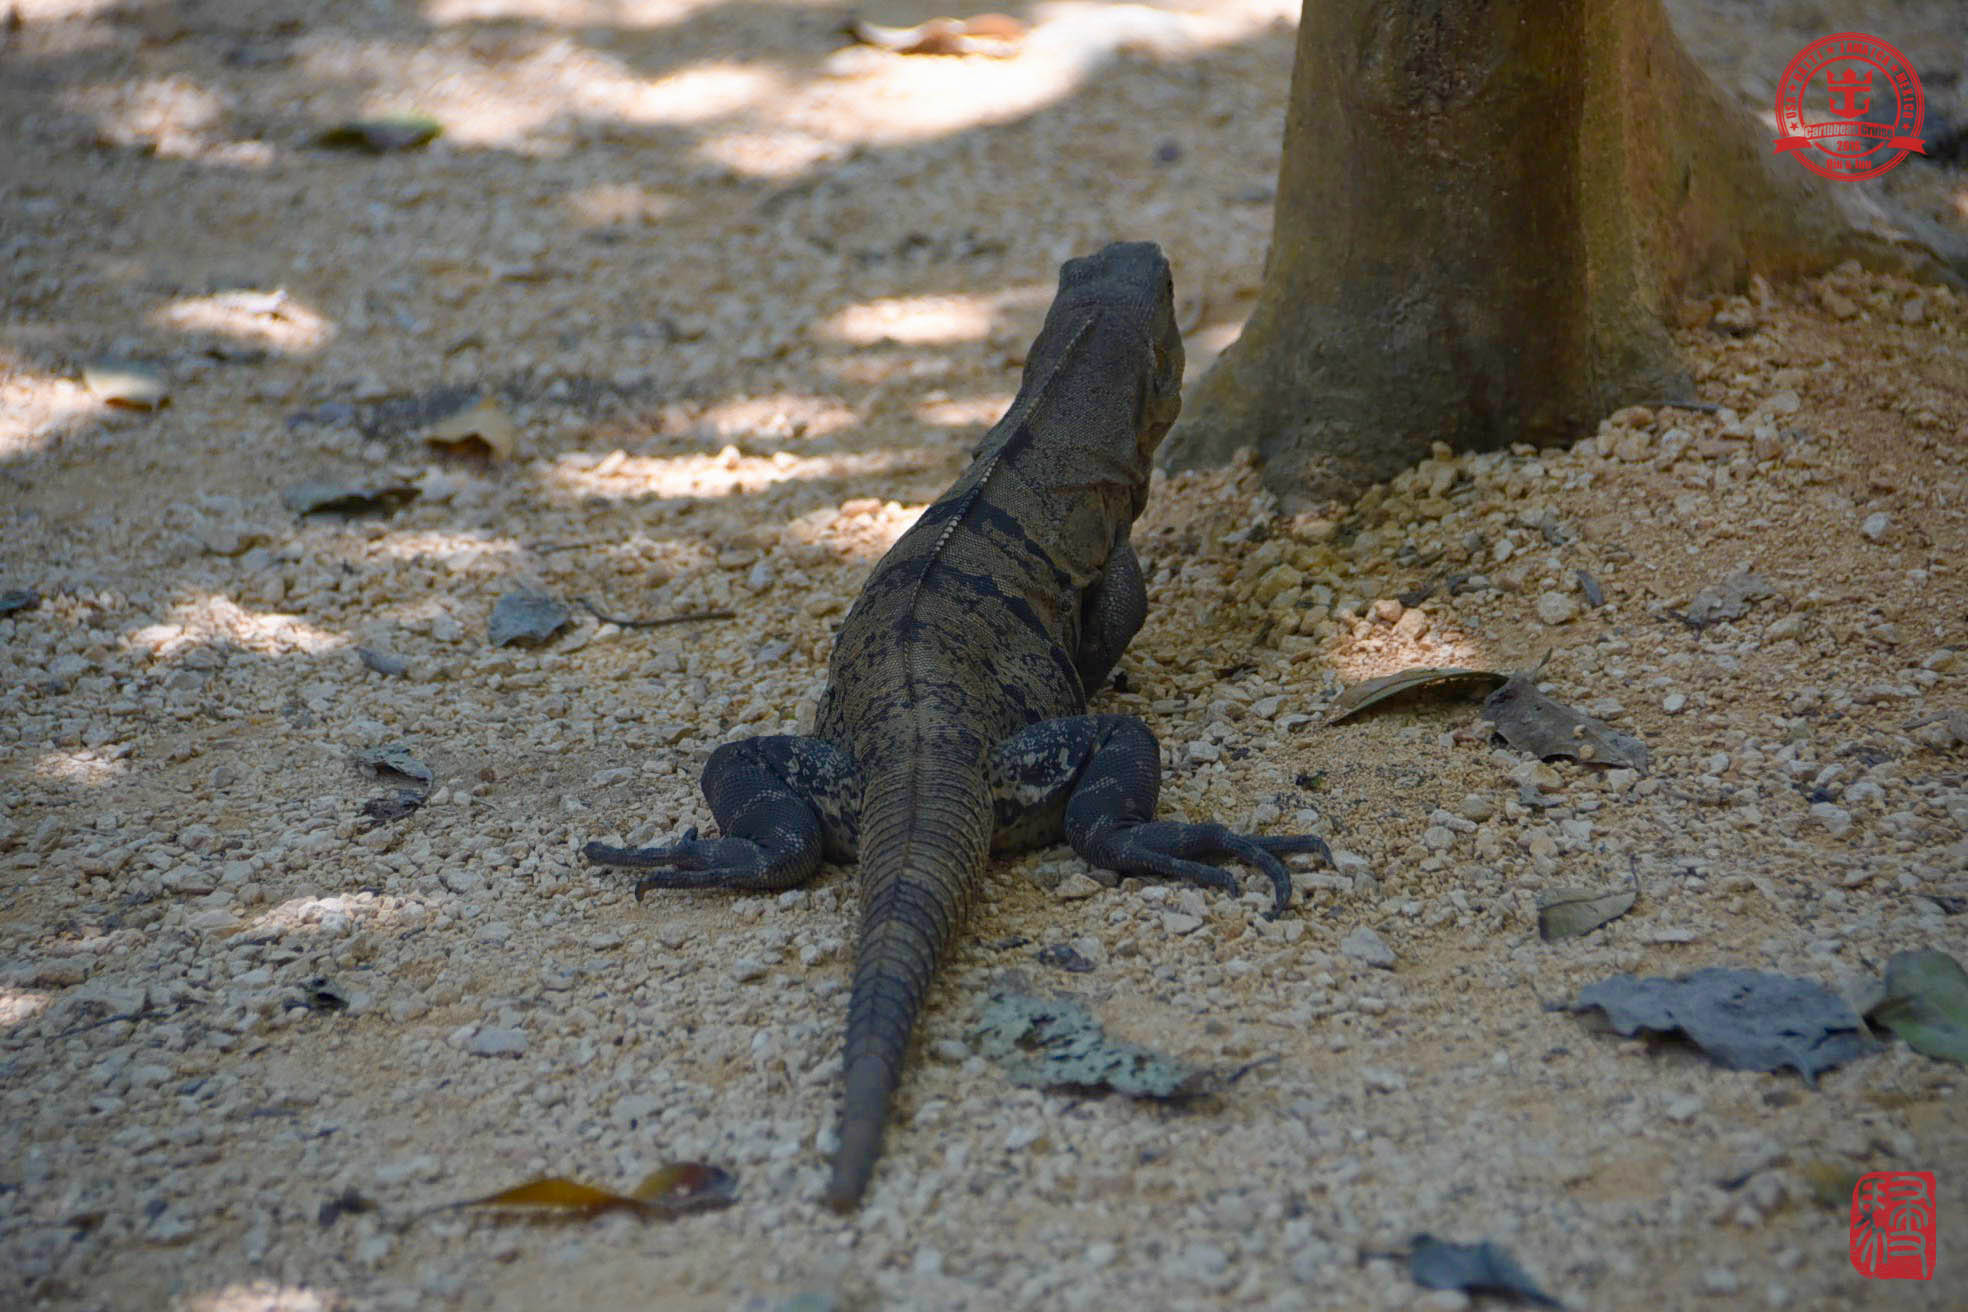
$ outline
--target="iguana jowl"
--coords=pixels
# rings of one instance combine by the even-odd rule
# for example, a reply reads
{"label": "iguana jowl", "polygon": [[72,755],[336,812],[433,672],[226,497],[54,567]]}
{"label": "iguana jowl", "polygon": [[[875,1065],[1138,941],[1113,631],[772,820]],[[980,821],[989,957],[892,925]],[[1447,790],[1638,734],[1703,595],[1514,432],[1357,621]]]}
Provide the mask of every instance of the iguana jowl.
{"label": "iguana jowl", "polygon": [[1244,836],[1219,825],[1154,821],[1161,762],[1156,738],[1138,718],[1084,713],[1146,615],[1146,589],[1128,534],[1146,499],[1153,453],[1179,411],[1183,357],[1167,260],[1151,243],[1118,243],[1062,266],[1058,292],[1030,354],[1016,401],[978,447],[969,468],[879,562],[840,629],[813,736],[764,736],[721,746],[707,761],[701,786],[724,836],[636,850],[588,844],[590,861],[661,868],[639,879],[637,896],[652,888],[782,889],[808,881],[824,860],[859,861],[863,912],[845,1039],[845,1093],[828,1200],[839,1211],[856,1206],[870,1180],[912,1029],[938,962],[963,914],[988,854],[1066,840],[1089,863],[1126,874],[1175,878],[1234,893],[1237,882],[1207,858],[1234,858],[1264,871],[1283,910],[1292,887],[1279,853],[1326,850],[1315,836]]}

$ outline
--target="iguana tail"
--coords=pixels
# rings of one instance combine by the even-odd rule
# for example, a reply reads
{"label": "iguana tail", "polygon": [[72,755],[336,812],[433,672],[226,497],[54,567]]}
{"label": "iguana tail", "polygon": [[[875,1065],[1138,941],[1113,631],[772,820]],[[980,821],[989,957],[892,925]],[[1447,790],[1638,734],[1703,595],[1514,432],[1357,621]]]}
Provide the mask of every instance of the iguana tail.
{"label": "iguana tail", "polygon": [[914,1024],[922,1010],[935,969],[965,909],[990,848],[992,808],[979,744],[943,741],[867,780],[862,809],[860,876],[863,903],[857,959],[845,1038],[845,1085],[837,1152],[825,1200],[838,1212],[857,1206],[871,1178]]}

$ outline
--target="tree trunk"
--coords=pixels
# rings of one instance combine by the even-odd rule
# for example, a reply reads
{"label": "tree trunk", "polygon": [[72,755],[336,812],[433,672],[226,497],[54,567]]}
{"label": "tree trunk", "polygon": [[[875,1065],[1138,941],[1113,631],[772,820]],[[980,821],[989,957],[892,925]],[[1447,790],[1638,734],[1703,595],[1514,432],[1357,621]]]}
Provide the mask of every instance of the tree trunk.
{"label": "tree trunk", "polygon": [[1657,0],[1306,0],[1299,34],[1272,240],[1263,287],[1244,333],[1199,382],[1163,452],[1173,468],[1222,463],[1241,445],[1258,448],[1267,484],[1294,508],[1350,496],[1426,456],[1435,440],[1463,450],[1572,441],[1621,404],[1692,397],[1667,330],[1668,311],[1684,293],[1741,288],[1752,271],[1778,276],[1814,272],[1848,258],[1903,271],[1940,271],[1929,253],[1850,226],[1828,184],[1771,148],[1770,134],[1724,97],[1679,45]]}

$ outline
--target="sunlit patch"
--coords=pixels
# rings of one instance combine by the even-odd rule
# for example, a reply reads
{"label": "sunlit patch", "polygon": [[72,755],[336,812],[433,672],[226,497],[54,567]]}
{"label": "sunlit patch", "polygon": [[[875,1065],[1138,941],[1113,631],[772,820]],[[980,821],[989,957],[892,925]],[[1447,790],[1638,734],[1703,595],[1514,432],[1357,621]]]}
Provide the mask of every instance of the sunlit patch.
{"label": "sunlit patch", "polygon": [[706,138],[696,152],[706,160],[744,175],[773,179],[791,178],[841,154],[841,148],[834,141],[816,136],[804,130],[764,128],[733,131]]}
{"label": "sunlit patch", "polygon": [[220,594],[205,594],[172,607],[169,620],[133,630],[124,637],[121,645],[127,650],[160,660],[170,660],[197,646],[227,645],[271,655],[301,653],[316,654],[346,646],[346,638],[287,614],[248,610]]}
{"label": "sunlit patch", "polygon": [[0,353],[0,461],[16,459],[46,450],[52,445],[56,435],[79,419],[101,413],[106,406],[79,382],[32,370],[4,353]]}
{"label": "sunlit patch", "polygon": [[673,25],[724,0],[431,0],[424,7],[425,18],[435,26],[520,21],[551,28],[612,28],[626,30],[649,29]]}
{"label": "sunlit patch", "polygon": [[334,337],[334,326],[326,317],[284,291],[234,291],[180,299],[152,313],[152,323],[182,331],[220,335],[261,343],[274,349],[295,354],[317,350]]}
{"label": "sunlit patch", "polygon": [[788,393],[764,396],[735,398],[709,406],[698,419],[698,426],[711,437],[727,440],[737,438],[788,440],[825,436],[851,427],[857,419],[856,411],[837,398]]}
{"label": "sunlit patch", "polygon": [[365,893],[288,899],[242,922],[239,932],[280,935],[320,933],[341,934],[356,926],[371,928],[409,925],[421,921],[424,913],[404,900]]}
{"label": "sunlit patch", "polygon": [[1009,409],[1014,395],[1008,392],[991,396],[944,400],[924,403],[917,408],[915,416],[924,423],[950,427],[989,427]]}
{"label": "sunlit patch", "polygon": [[821,336],[858,345],[870,345],[886,341],[913,344],[942,343],[980,340],[989,334],[998,314],[993,298],[983,296],[945,295],[886,298],[846,308],[822,323],[817,330]]}
{"label": "sunlit patch", "polygon": [[47,1008],[52,999],[49,993],[34,990],[0,987],[0,1027],[12,1027],[20,1024]]}
{"label": "sunlit patch", "polygon": [[187,158],[200,155],[220,138],[227,105],[220,96],[187,77],[178,75],[97,85],[63,96],[63,107],[88,114],[96,120],[99,137],[104,143],[125,148],[146,147],[162,158]]}
{"label": "sunlit patch", "polygon": [[270,1281],[254,1281],[229,1285],[207,1293],[183,1295],[176,1301],[189,1312],[327,1312],[328,1308],[342,1306],[346,1300],[341,1293],[333,1290],[321,1292],[302,1286],[281,1285]]}
{"label": "sunlit patch", "polygon": [[100,786],[130,770],[125,758],[130,750],[130,743],[93,748],[61,749],[44,753],[36,760],[35,773],[42,778],[84,786]]}
{"label": "sunlit patch", "polygon": [[871,478],[920,464],[920,454],[909,450],[802,456],[779,450],[768,456],[746,456],[731,445],[716,453],[669,457],[634,456],[620,451],[597,457],[590,453],[571,453],[556,461],[548,478],[564,490],[586,496],[610,499],[704,499],[746,495],[776,483],[799,480],[837,479],[852,482]]}
{"label": "sunlit patch", "polygon": [[635,183],[603,183],[581,190],[568,197],[566,202],[578,222],[587,227],[604,227],[636,223],[651,223],[672,213],[679,203],[674,196],[651,191]]}
{"label": "sunlit patch", "polygon": [[[426,531],[395,532],[371,544],[371,549],[381,556],[441,565],[452,575],[508,573],[517,560],[521,549],[509,540],[492,538],[477,532]],[[441,608],[432,608],[432,616],[442,613]]]}
{"label": "sunlit patch", "polygon": [[608,111],[628,123],[663,124],[698,123],[730,116],[761,100],[783,93],[784,79],[771,71],[729,63],[709,63],[688,68],[650,83],[620,78],[590,89],[588,107]]}
{"label": "sunlit patch", "polygon": [[1420,667],[1491,669],[1496,657],[1482,645],[1434,631],[1428,634],[1424,645],[1391,642],[1388,629],[1380,628],[1365,641],[1344,637],[1334,644],[1325,660],[1343,685],[1350,685]]}

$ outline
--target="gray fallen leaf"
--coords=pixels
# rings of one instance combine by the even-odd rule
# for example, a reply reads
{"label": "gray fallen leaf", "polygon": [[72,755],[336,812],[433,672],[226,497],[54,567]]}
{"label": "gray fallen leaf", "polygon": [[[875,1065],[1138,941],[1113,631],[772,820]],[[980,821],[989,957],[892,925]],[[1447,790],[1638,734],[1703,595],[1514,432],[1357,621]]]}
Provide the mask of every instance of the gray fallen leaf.
{"label": "gray fallen leaf", "polygon": [[534,645],[547,641],[571,621],[571,610],[550,596],[524,591],[515,591],[502,596],[495,605],[489,624],[489,634],[492,645],[503,646],[511,644]]}
{"label": "gray fallen leaf", "polygon": [[1568,1011],[1602,1010],[1616,1032],[1629,1037],[1641,1030],[1667,1034],[1680,1032],[1721,1065],[1733,1069],[1774,1071],[1791,1066],[1813,1085],[1819,1073],[1877,1050],[1879,1045],[1866,1034],[1862,1022],[1844,998],[1817,982],[1764,972],[1712,966],[1675,979],[1618,975],[1585,987]]}
{"label": "gray fallen leaf", "polygon": [[1938,950],[1900,952],[1889,960],[1885,977],[1885,997],[1868,1010],[1868,1018],[1888,1028],[1923,1055],[1968,1065],[1968,974],[1954,957]]}
{"label": "gray fallen leaf", "polygon": [[422,807],[428,799],[428,791],[400,787],[389,794],[371,799],[362,806],[360,814],[380,825],[405,818]]}
{"label": "gray fallen leaf", "polygon": [[1013,1083],[1030,1087],[1110,1091],[1137,1098],[1178,1099],[1204,1093],[1208,1073],[1146,1048],[1107,1038],[1101,1024],[1081,1005],[1073,1001],[996,992],[986,1002],[977,1028],[968,1036],[975,1050],[998,1063]]}
{"label": "gray fallen leaf", "polygon": [[156,368],[134,361],[103,359],[88,363],[83,370],[84,383],[90,391],[107,404],[116,407],[139,410],[154,410],[168,403],[169,391],[165,378]]}
{"label": "gray fallen leaf", "polygon": [[1461,693],[1474,688],[1493,689],[1506,682],[1507,676],[1496,672],[1454,667],[1408,669],[1350,686],[1341,692],[1327,708],[1326,725],[1332,726],[1390,699],[1419,690]]}
{"label": "gray fallen leaf", "polygon": [[1701,589],[1696,593],[1682,619],[1694,628],[1702,628],[1720,621],[1737,619],[1748,613],[1753,602],[1778,596],[1777,591],[1766,579],[1747,571],[1738,571],[1717,584]]}
{"label": "gray fallen leaf", "polygon": [[356,754],[356,763],[379,774],[392,773],[426,784],[433,782],[434,774],[429,767],[412,755],[412,749],[403,744],[391,744],[380,747],[362,750]]}
{"label": "gray fallen leaf", "polygon": [[1409,1274],[1414,1283],[1430,1289],[1452,1289],[1516,1299],[1542,1308],[1563,1308],[1563,1304],[1543,1291],[1501,1247],[1489,1240],[1472,1245],[1443,1241],[1425,1233],[1414,1236],[1409,1257]]}
{"label": "gray fallen leaf", "polygon": [[1482,712],[1511,746],[1544,759],[1564,757],[1595,766],[1633,768],[1645,774],[1651,753],[1642,741],[1547,697],[1536,688],[1534,671],[1514,675],[1487,698]]}
{"label": "gray fallen leaf", "polygon": [[1637,880],[1627,887],[1603,892],[1593,892],[1569,889],[1552,890],[1539,895],[1537,904],[1540,936],[1543,941],[1550,942],[1587,933],[1627,913],[1636,902],[1638,889]]}
{"label": "gray fallen leaf", "polygon": [[315,144],[324,148],[360,150],[375,154],[405,150],[423,146],[442,133],[442,125],[436,119],[421,115],[395,115],[346,121],[324,131],[316,137]]}
{"label": "gray fallen leaf", "polygon": [[395,483],[368,484],[322,479],[305,481],[291,486],[282,493],[283,504],[297,515],[336,514],[353,516],[393,513],[417,498],[420,490],[415,485]]}
{"label": "gray fallen leaf", "polygon": [[1057,943],[1040,948],[1034,957],[1040,964],[1072,973],[1086,973],[1094,971],[1096,967],[1094,963],[1069,944]]}

